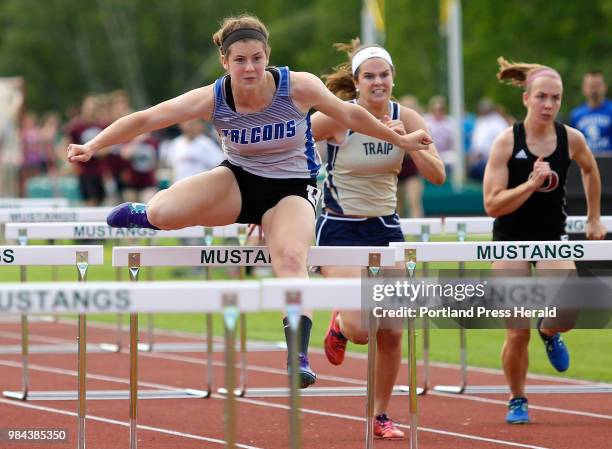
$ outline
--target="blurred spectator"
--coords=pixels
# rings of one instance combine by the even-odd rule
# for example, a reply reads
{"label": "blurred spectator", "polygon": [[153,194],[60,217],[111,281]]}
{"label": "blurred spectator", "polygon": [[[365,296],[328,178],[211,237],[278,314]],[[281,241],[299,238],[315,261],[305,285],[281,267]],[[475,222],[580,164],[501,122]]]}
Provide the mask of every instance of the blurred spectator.
{"label": "blurred spectator", "polygon": [[504,117],[498,112],[493,102],[488,98],[482,98],[478,104],[478,116],[475,122],[472,138],[472,144],[468,156],[468,176],[477,181],[482,181],[486,164],[488,159],[493,142],[504,130],[508,128],[508,124]]}
{"label": "blurred spectator", "polygon": [[445,164],[448,177],[452,165],[456,156],[453,152],[454,134],[454,120],[446,114],[446,99],[441,96],[434,96],[429,100],[428,109],[428,113],[423,116],[428,126],[430,134],[435,144],[441,158]]}
{"label": "blurred spectator", "polygon": [[157,191],[157,185],[156,174],[158,159],[158,141],[150,133],[146,133],[139,136],[130,142],[121,146],[120,153],[120,157],[127,163],[121,173],[121,180],[123,188],[124,201],[147,203]]}
{"label": "blurred spectator", "polygon": [[584,104],[572,110],[570,116],[570,125],[583,133],[586,137],[587,143],[593,152],[612,152],[612,102],[606,98],[607,88],[603,74],[597,71],[585,73],[583,78],[582,91],[586,99]]}
{"label": "blurred spectator", "polygon": [[39,132],[42,150],[47,156],[48,163],[47,166],[47,172],[50,179],[54,197],[62,196],[58,182],[58,174],[65,163],[65,154],[62,150],[66,147],[62,144],[61,122],[59,113],[51,111],[44,114],[42,118]]}
{"label": "blurred spectator", "polygon": [[17,196],[18,190],[19,170],[22,160],[22,156],[19,146],[19,137],[18,130],[24,103],[24,83],[21,78],[15,77],[13,78],[0,78],[0,196],[12,197]]}
{"label": "blurred spectator", "polygon": [[204,134],[204,122],[199,119],[193,119],[180,124],[182,134],[171,141],[167,149],[167,153],[166,158],[173,171],[173,183],[186,178],[215,168],[225,157],[218,144],[210,137]]}
{"label": "blurred spectator", "polygon": [[476,121],[476,114],[468,111],[464,111],[463,124],[463,132],[464,144],[463,149],[467,152],[471,148],[472,142],[473,133]]}
{"label": "blurred spectator", "polygon": [[[398,176],[398,186],[397,190],[398,196],[398,212],[401,217],[421,218],[424,214],[422,201],[423,191],[423,181],[418,172],[417,168],[409,154],[405,154],[404,157],[401,170]],[[422,115],[423,111],[422,107],[416,97],[412,95],[406,95],[399,98],[399,103],[403,106],[412,109]]]}
{"label": "blurred spectator", "polygon": [[[106,197],[106,192],[103,179],[104,169],[103,159],[104,153],[99,152],[86,163],[74,164],[79,183],[79,187],[82,198],[88,206],[100,206]],[[97,135],[107,124],[100,121],[98,117],[105,114],[97,114],[99,105],[96,97],[92,95],[88,95],[83,99],[80,114],[69,123],[67,129],[67,136],[70,142],[79,144],[83,144],[87,142]]]}
{"label": "blurred spectator", "polygon": [[[120,203],[126,201],[124,194],[125,187],[124,180],[128,175],[124,174],[128,168],[129,162],[125,159],[129,157],[129,152],[126,152],[125,157],[120,154],[124,145],[116,145],[111,148],[105,162],[108,170],[112,179],[112,184],[106,182],[106,188],[108,192],[113,192],[116,197],[114,202]],[[120,118],[133,112],[126,92],[122,90],[117,90],[106,96],[110,99],[108,109],[109,118],[108,122],[111,123]]]}
{"label": "blurred spectator", "polygon": [[48,159],[47,155],[43,153],[43,148],[38,124],[36,115],[32,112],[26,112],[21,122],[20,136],[22,156],[22,162],[20,172],[20,177],[19,188],[20,196],[25,197],[27,179],[46,172]]}

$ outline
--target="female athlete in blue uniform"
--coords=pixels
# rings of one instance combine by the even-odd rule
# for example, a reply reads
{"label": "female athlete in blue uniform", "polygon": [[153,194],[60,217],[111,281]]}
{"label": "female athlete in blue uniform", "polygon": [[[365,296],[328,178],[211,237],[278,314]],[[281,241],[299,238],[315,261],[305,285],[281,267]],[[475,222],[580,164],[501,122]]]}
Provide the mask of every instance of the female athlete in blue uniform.
{"label": "female athlete in blue uniform", "polygon": [[[306,259],[314,234],[315,210],[318,194],[315,183],[320,164],[310,129],[310,109],[317,109],[351,128],[386,140],[396,145],[416,150],[427,149],[431,141],[425,130],[416,130],[412,134],[400,135],[382,124],[361,107],[341,101],[332,94],[316,76],[305,72],[292,72],[286,67],[266,69],[269,60],[268,31],[256,17],[245,15],[226,19],[212,38],[219,47],[221,62],[227,74],[212,84],[196,89],[147,109],[122,117],[85,145],[70,145],[67,150],[70,162],[86,162],[101,148],[132,140],[137,135],[196,118],[200,118],[213,123],[219,133],[227,160],[215,169],[183,180],[156,194],[147,205],[125,203],[114,209],[108,217],[109,225],[117,227],[147,227],[167,230],[196,225],[211,226],[225,225],[237,222],[261,224],[269,247],[274,274],[279,277],[307,277]],[[311,320],[305,315],[301,321],[300,355],[302,388],[312,384],[316,378],[309,366],[307,352]]]}

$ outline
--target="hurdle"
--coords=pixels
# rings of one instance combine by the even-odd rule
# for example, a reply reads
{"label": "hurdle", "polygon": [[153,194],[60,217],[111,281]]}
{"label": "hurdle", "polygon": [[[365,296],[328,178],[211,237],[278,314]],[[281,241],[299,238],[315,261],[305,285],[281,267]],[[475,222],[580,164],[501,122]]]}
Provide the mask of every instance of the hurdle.
{"label": "hurdle", "polygon": [[[226,266],[230,265],[239,266],[270,266],[270,259],[267,247],[246,247],[242,246],[218,247],[147,247],[113,247],[113,265],[127,267],[130,263],[129,254],[140,254],[140,267],[145,266]],[[388,247],[311,247],[308,258],[308,264],[316,266],[335,266],[339,265],[367,267],[370,262],[369,255],[373,253],[380,254],[380,267],[389,267],[394,266],[394,250]],[[242,372],[240,386],[234,393],[241,397],[288,397],[290,393],[287,388],[247,388],[246,379],[246,352],[241,345],[241,368]],[[362,396],[368,394],[364,387],[352,387],[322,388],[314,387],[304,390],[302,396],[327,396],[331,395],[346,396]],[[407,394],[407,386],[397,386],[394,390],[394,394]],[[227,388],[221,388],[217,391],[222,394],[227,394]]]}
{"label": "hurdle", "polygon": [[[458,242],[464,242],[469,234],[491,234],[493,227],[493,223],[494,219],[490,217],[450,217],[445,220],[444,225],[445,233],[456,234]],[[462,393],[467,385],[467,344],[466,329],[462,327],[459,330],[460,370],[460,379],[458,385],[442,385],[436,386],[437,391],[456,393]],[[578,234],[586,232],[587,222],[587,216],[569,216],[566,220],[565,231],[569,234]],[[612,216],[601,216],[601,223],[608,229],[612,228]],[[465,263],[460,260],[459,265],[460,274],[465,270]],[[582,385],[584,392],[588,391],[587,387]],[[536,387],[528,387],[533,388],[540,389],[540,386]],[[564,389],[569,392],[569,386]]]}
{"label": "hurdle", "polygon": [[[428,261],[447,262],[463,262],[507,260],[523,261],[528,260],[558,260],[557,254],[562,250],[566,253],[562,260],[609,260],[612,253],[612,242],[608,241],[521,241],[517,242],[430,242],[426,244],[420,243],[392,243],[391,246],[397,249],[398,260],[405,258],[408,251],[414,251],[414,262],[424,262]],[[460,385],[440,385],[433,387],[435,391],[458,394],[465,393],[504,393],[510,391],[506,385],[488,386],[467,386],[467,351],[465,343],[465,330],[460,335],[461,355],[460,378]],[[595,392],[612,393],[612,385],[596,385],[550,386],[526,386],[526,393],[591,393]],[[484,229],[482,221],[474,224],[472,228],[461,226],[457,228],[462,239],[469,229]],[[512,256],[503,257],[508,254],[509,249]]]}
{"label": "hurdle", "polygon": [[[204,237],[204,229],[198,226],[169,231],[159,231],[151,229],[137,228],[112,228],[104,222],[78,222],[23,223],[6,223],[5,238],[18,240],[20,244],[25,245],[29,239],[45,239],[51,242],[61,239],[96,240],[127,239],[140,238],[146,239]],[[117,322],[116,340],[115,344],[107,343],[102,343],[96,348],[88,348],[89,351],[119,352],[121,348],[122,321],[119,315]],[[32,353],[41,350],[48,352],[71,352],[66,346],[55,346],[53,350],[45,346],[31,347]],[[92,218],[107,211],[103,208],[87,208],[85,214],[81,214],[83,218]],[[15,350],[12,348],[0,348],[0,354]],[[152,330],[150,330],[150,344],[152,347]],[[78,215],[80,211],[76,210],[73,213]]]}
{"label": "hurdle", "polygon": [[[147,323],[146,342],[139,342],[139,349],[142,351],[151,352],[155,351],[164,352],[189,352],[210,351],[214,352],[219,349],[213,344],[211,349],[207,342],[206,348],[200,343],[154,343],[153,315],[149,313]],[[242,247],[246,242],[248,225],[235,223],[235,224],[213,227],[202,227],[203,231],[203,241],[206,246],[212,246],[215,238],[236,238]],[[241,349],[243,353],[246,351],[246,317],[241,313],[239,317],[240,341]],[[263,344],[255,345],[249,344],[249,351],[263,351],[270,350],[271,346],[267,344]],[[213,323],[211,314],[207,314],[206,317],[207,340],[212,340],[212,334],[209,335],[208,328],[212,331]],[[240,267],[239,276],[240,281],[246,278],[244,267]],[[210,269],[206,266],[206,279],[211,281],[212,277]],[[149,268],[147,280],[152,281],[151,270],[152,267],[147,267]],[[195,236],[183,236],[186,237],[202,237],[199,233]],[[183,237],[178,234],[173,237]],[[271,347],[277,349],[277,345]],[[201,228],[197,226],[193,228]],[[188,228],[184,228],[178,232]],[[118,326],[120,330],[119,322]]]}
{"label": "hurdle", "polygon": [[[103,247],[99,246],[43,246],[37,247],[15,246],[0,247],[1,251],[0,265],[10,265],[23,267],[37,265],[76,265],[79,282],[85,282],[89,265],[102,265],[104,256]],[[34,400],[42,398],[57,399],[62,396],[52,391],[29,391],[29,367],[27,314],[23,312],[22,316],[22,391],[4,391],[3,395],[7,398],[21,400]],[[78,351],[79,357],[78,370],[79,392],[84,390],[86,379],[86,314],[79,314],[78,323]],[[81,394],[79,398],[78,417],[78,429],[77,438],[79,442],[79,447],[84,449],[85,427],[85,398]],[[44,287],[37,285],[38,297],[43,296],[48,292]]]}
{"label": "hurdle", "polygon": [[[429,240],[430,235],[456,234],[458,242],[464,242],[469,234],[491,234],[494,219],[490,217],[447,217],[443,219],[400,219],[404,235],[419,235],[419,225],[421,229],[420,235],[422,243]],[[454,392],[463,391],[467,383],[467,349],[466,332],[465,328],[459,328],[460,361],[460,381],[458,386],[437,386],[438,390],[443,387],[445,392],[451,390]],[[429,387],[429,333],[428,318],[423,318],[423,374],[422,378],[423,386],[418,394],[425,394]],[[566,222],[566,232],[569,234],[584,233],[586,230],[587,216],[568,216]],[[604,216],[600,218],[606,228],[612,228],[612,216]],[[464,261],[459,261],[459,272],[462,273],[465,268]],[[427,262],[423,262],[423,273],[427,274]],[[437,223],[441,220],[441,225]]]}
{"label": "hurdle", "polygon": [[[22,282],[24,281],[23,270],[26,266],[73,266],[77,267],[78,279],[84,281],[86,276],[89,265],[103,265],[103,248],[99,246],[37,246],[33,247],[23,246],[0,246],[0,266],[19,266],[22,270]],[[30,353],[28,343],[29,338],[27,320],[27,314],[23,313],[21,317],[22,329],[21,333],[22,379],[22,391],[17,392],[11,391],[5,391],[3,395],[12,399],[27,400],[35,400],[42,396],[46,396],[44,392],[29,391],[29,378],[28,359]],[[78,342],[78,350],[83,350],[86,343],[84,339]],[[84,317],[79,317],[79,333],[84,325]]]}
{"label": "hurdle", "polygon": [[[110,282],[72,283],[3,284],[0,298],[6,298],[8,303],[3,302],[1,313],[19,314],[26,313],[78,313],[80,317],[92,313],[129,313],[132,318],[139,312],[151,313],[156,312],[197,312],[208,313],[224,311],[227,299],[231,298],[236,308],[247,312],[260,310],[260,283],[246,281],[214,282],[201,282]],[[131,341],[130,356],[130,390],[86,391],[85,374],[85,351],[78,354],[79,378],[77,395],[78,399],[78,449],[85,449],[86,400],[98,398],[104,392],[108,399],[130,399],[129,405],[130,449],[137,449],[137,409],[138,399],[147,398],[158,395],[156,390],[138,390],[137,338]],[[236,415],[231,409],[230,401],[226,401],[226,431],[228,447],[235,447]],[[21,298],[25,296],[35,298],[63,298],[63,301],[51,300],[28,301],[25,306],[14,298]],[[166,397],[183,397],[182,390],[166,390]],[[74,392],[56,392],[71,396]],[[37,250],[41,247],[27,247],[28,250]],[[57,255],[61,247],[53,247]],[[171,294],[173,299],[170,303],[167,299]]]}
{"label": "hurdle", "polygon": [[112,209],[108,207],[32,207],[26,208],[25,206],[16,208],[0,208],[0,223],[19,222],[23,223],[48,222],[88,222],[105,221],[108,214]]}

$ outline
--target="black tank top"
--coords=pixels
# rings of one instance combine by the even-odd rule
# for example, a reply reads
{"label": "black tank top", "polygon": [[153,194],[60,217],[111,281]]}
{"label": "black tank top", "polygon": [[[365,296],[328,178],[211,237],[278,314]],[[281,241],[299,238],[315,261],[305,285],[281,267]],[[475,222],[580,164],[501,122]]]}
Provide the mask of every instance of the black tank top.
{"label": "black tank top", "polygon": [[[563,124],[555,122],[557,142],[554,152],[543,160],[549,163],[554,176],[526,200],[518,209],[511,213],[497,218],[494,223],[494,232],[502,235],[516,237],[517,240],[526,240],[557,239],[565,233],[566,210],[565,191],[565,185],[568,168],[571,162],[569,155],[567,132]],[[513,125],[514,144],[511,157],[507,163],[509,176],[507,189],[511,189],[527,181],[537,157],[531,153],[526,143],[526,137],[524,123],[520,122]]]}

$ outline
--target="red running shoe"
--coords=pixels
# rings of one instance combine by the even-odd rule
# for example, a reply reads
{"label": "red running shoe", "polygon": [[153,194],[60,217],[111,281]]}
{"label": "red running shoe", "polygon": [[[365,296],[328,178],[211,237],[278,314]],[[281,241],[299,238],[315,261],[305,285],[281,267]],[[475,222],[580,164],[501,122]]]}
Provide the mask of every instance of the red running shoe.
{"label": "red running shoe", "polygon": [[392,420],[385,414],[380,414],[375,417],[374,426],[374,435],[376,438],[390,440],[396,440],[403,439],[405,436],[404,432],[398,428],[396,426]]}
{"label": "red running shoe", "polygon": [[330,363],[334,365],[341,365],[344,359],[347,342],[347,338],[342,333],[337,322],[339,311],[334,309],[332,312],[331,320],[324,342],[325,353]]}

